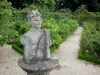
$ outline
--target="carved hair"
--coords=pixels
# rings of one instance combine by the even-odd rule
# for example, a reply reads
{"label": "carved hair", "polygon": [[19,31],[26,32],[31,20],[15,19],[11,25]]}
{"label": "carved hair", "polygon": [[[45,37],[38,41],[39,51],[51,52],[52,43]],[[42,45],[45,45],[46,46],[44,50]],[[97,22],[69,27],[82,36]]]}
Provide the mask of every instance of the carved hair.
{"label": "carved hair", "polygon": [[31,11],[29,11],[27,15],[27,18],[31,18],[34,17],[32,18],[36,17],[41,16],[39,12],[37,11],[39,10],[34,10],[36,11],[33,10]]}

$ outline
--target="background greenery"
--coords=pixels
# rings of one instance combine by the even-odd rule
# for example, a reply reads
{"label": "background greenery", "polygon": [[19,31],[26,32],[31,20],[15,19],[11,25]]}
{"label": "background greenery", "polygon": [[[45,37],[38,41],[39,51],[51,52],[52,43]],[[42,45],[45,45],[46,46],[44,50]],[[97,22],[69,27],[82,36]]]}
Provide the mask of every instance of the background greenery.
{"label": "background greenery", "polygon": [[49,7],[49,9],[53,9],[53,11],[55,7],[56,9],[54,10],[68,9],[68,8],[72,10],[72,11],[76,11],[81,5],[85,5],[87,10],[94,12],[99,11],[100,11],[100,0],[7,0],[11,2],[12,2],[13,7],[19,8],[23,8],[29,5],[34,3],[35,5],[43,7]]}
{"label": "background greenery", "polygon": [[[21,44],[19,43],[19,39],[21,35],[28,31],[30,29],[30,25],[28,24],[26,16],[28,11],[33,10],[39,10],[39,11],[42,15],[42,20],[43,18],[42,24],[42,28],[47,28],[50,30],[52,43],[51,50],[51,52],[54,51],[55,48],[59,47],[60,44],[77,28],[78,24],[78,23],[82,25],[83,25],[83,32],[81,42],[81,47],[82,53],[84,56],[88,56],[94,58],[100,59],[100,11],[100,1],[96,0],[76,0],[72,1],[74,0],[69,1],[71,0],[57,0],[59,1],[53,0],[17,0],[7,0],[9,1],[13,2],[11,3],[6,0],[0,0],[0,45],[2,45],[4,44],[18,41],[17,46],[20,48],[22,48]],[[88,12],[90,11],[96,11],[94,12]],[[88,4],[91,3],[90,5]],[[83,4],[85,5],[82,5]],[[91,8],[93,9],[90,9]],[[96,12],[97,11],[99,12]]]}

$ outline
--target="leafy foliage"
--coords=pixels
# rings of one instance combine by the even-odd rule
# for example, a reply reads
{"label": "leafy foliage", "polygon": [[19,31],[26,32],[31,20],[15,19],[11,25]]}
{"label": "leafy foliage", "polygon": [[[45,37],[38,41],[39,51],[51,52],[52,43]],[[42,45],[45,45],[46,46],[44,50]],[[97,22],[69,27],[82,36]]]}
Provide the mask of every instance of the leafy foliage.
{"label": "leafy foliage", "polygon": [[[52,42],[52,46],[54,46],[58,47],[64,38],[65,38],[71,34],[77,27],[77,21],[75,20],[70,19],[65,17],[66,16],[62,16],[62,18],[58,19],[60,18],[57,19],[56,17],[48,18],[50,19],[45,19],[43,23],[43,28],[48,28],[50,30]],[[55,20],[55,18],[56,18],[56,19]]]}
{"label": "leafy foliage", "polygon": [[84,51],[85,54],[97,57],[100,57],[99,53],[100,55],[100,30],[98,30],[97,25],[96,27],[97,22],[93,20],[90,21],[88,21],[84,23],[84,27],[82,41],[81,46]]}
{"label": "leafy foliage", "polygon": [[6,2],[6,0],[2,1],[0,3],[0,45],[2,45],[7,42],[7,41],[11,39],[15,39],[17,35],[17,32],[12,29],[11,28],[11,20],[12,12],[11,7],[11,3]]}

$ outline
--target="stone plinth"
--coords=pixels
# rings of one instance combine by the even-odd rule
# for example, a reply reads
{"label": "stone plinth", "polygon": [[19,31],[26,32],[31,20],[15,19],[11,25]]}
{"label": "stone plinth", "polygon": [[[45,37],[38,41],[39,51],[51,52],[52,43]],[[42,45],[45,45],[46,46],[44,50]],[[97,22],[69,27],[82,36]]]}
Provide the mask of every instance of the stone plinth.
{"label": "stone plinth", "polygon": [[27,72],[27,75],[49,75],[49,72],[53,70],[52,69],[56,68],[59,64],[58,65],[58,60],[57,59],[53,59],[42,61],[35,62],[31,64],[26,64],[22,58],[21,60],[19,60],[18,64],[23,70]]}

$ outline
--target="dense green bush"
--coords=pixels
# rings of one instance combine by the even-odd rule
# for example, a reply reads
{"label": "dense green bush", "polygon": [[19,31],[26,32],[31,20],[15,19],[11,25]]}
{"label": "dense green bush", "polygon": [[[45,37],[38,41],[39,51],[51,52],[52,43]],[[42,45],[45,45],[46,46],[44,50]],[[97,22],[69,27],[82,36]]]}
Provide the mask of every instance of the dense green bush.
{"label": "dense green bush", "polygon": [[48,28],[50,30],[52,42],[52,46],[55,46],[53,45],[58,46],[60,44],[63,39],[71,34],[77,27],[77,21],[70,19],[69,19],[65,17],[58,19],[53,18],[47,19],[45,19],[42,25],[43,25],[43,28]]}
{"label": "dense green bush", "polygon": [[14,30],[12,28],[11,20],[12,12],[11,7],[12,9],[11,4],[12,3],[9,3],[5,0],[1,1],[0,2],[0,45],[2,45],[6,43],[6,42],[11,40],[15,40],[15,38],[17,38],[18,33]]}
{"label": "dense green bush", "polygon": [[[100,57],[100,31],[98,27],[100,26],[100,25],[99,26],[97,21],[92,20],[84,22],[84,30],[83,30],[82,41],[81,41],[81,47],[84,50],[84,54],[86,54],[86,55],[91,55],[93,57],[99,58]],[[98,25],[98,26],[97,25]]]}

